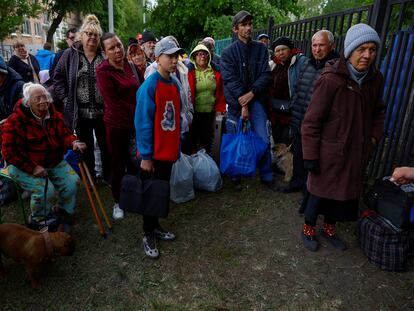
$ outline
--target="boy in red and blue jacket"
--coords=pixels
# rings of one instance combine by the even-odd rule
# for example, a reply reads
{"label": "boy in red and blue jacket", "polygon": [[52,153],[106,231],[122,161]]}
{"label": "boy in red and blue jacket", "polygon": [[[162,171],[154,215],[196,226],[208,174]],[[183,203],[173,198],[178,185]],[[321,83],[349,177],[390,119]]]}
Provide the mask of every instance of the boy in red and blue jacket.
{"label": "boy in red and blue jacket", "polygon": [[[155,45],[155,55],[157,63],[157,72],[148,77],[139,89],[136,96],[137,102],[134,121],[136,132],[137,149],[141,159],[141,176],[153,175],[154,179],[164,180],[169,182],[173,163],[177,160],[180,154],[180,111],[181,107],[179,87],[169,75],[176,70],[179,52],[183,52],[170,38],[164,38]],[[175,235],[161,228],[157,217],[143,215],[143,226],[144,234],[143,241],[145,254],[152,258],[158,258],[159,252],[156,245],[156,239],[171,241],[175,239]]]}

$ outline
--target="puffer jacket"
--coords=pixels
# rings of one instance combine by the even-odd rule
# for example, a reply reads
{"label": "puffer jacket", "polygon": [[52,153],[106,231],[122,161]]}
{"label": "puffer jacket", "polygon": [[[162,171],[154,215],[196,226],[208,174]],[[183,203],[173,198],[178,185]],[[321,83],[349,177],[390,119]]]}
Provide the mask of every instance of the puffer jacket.
{"label": "puffer jacket", "polygon": [[319,77],[327,61],[337,58],[339,58],[339,54],[335,51],[331,51],[326,58],[318,62],[312,57],[305,62],[300,72],[296,85],[296,89],[292,97],[292,106],[291,110],[292,114],[290,121],[291,136],[297,134],[295,133],[300,133],[300,127],[306,111],[311,100],[315,84]]}
{"label": "puffer jacket", "polygon": [[[308,60],[308,58],[298,50],[294,49],[293,51],[293,55],[291,58],[289,67],[288,72],[288,78],[289,92],[291,99],[296,90],[296,88],[300,73],[300,72],[304,65]],[[270,61],[269,60],[269,65],[272,72],[277,65],[275,56],[274,59]]]}

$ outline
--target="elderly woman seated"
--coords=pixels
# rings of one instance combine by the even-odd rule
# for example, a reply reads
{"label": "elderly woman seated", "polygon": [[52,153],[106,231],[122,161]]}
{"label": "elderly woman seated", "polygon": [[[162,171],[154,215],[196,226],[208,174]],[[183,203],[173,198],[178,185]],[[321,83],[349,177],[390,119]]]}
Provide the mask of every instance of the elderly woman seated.
{"label": "elderly woman seated", "polygon": [[[51,101],[51,96],[41,84],[27,83],[23,86],[23,99],[16,104],[15,110],[8,118],[3,127],[2,142],[2,152],[8,166],[9,175],[17,180],[23,189],[32,192],[30,205],[31,209],[31,224],[48,224],[56,219],[52,209],[53,197],[56,189],[59,195],[58,206],[54,211],[63,216],[64,221],[68,221],[74,213],[76,202],[76,195],[79,178],[75,172],[67,162],[63,160],[64,153],[69,149],[82,151],[86,149],[86,145],[78,140],[65,125],[62,114],[56,111]],[[45,189],[47,185],[46,198],[45,203]]]}

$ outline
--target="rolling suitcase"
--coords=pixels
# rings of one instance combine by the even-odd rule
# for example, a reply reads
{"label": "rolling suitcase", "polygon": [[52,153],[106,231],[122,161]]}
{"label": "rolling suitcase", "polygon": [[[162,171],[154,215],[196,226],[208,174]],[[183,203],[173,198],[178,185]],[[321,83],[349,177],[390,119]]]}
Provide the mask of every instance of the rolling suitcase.
{"label": "rolling suitcase", "polygon": [[214,136],[213,138],[211,152],[212,150],[212,156],[218,166],[220,166],[220,150],[222,135],[224,131],[225,127],[226,117],[225,115],[218,115],[215,117],[214,128]]}

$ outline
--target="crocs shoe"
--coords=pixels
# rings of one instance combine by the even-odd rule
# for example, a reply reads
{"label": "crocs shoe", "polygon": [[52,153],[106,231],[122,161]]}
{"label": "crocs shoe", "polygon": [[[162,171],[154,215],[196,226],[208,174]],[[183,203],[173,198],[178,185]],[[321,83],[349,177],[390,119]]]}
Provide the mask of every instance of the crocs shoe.
{"label": "crocs shoe", "polygon": [[149,234],[145,234],[143,238],[143,241],[144,251],[146,255],[147,256],[153,259],[157,259],[159,256],[159,252],[156,245],[156,240],[154,232]]}
{"label": "crocs shoe", "polygon": [[159,227],[155,229],[154,230],[153,232],[155,236],[158,239],[166,241],[171,241],[175,240],[176,237],[174,233],[170,232],[167,231],[160,227]]}

